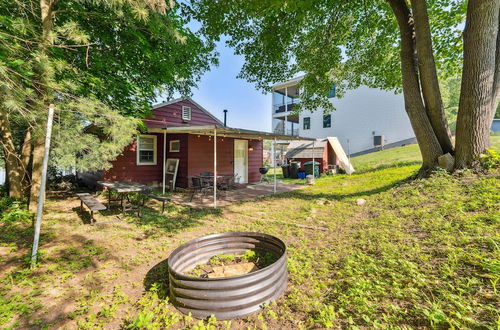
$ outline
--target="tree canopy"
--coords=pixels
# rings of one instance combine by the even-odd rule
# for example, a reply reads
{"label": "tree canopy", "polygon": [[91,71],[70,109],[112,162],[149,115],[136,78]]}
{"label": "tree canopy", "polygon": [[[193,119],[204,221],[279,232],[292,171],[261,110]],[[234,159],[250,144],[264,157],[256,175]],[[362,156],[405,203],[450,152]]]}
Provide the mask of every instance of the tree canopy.
{"label": "tree canopy", "polygon": [[[50,103],[56,107],[51,163],[62,166],[73,166],[81,170],[103,169],[109,166],[108,161],[116,158],[130,141],[140,123],[133,118],[149,116],[151,105],[160,94],[170,96],[176,93],[187,95],[203,73],[216,61],[213,42],[188,29],[189,17],[185,6],[161,0],[56,0],[0,0],[0,120],[4,129],[1,133],[4,155],[25,172],[37,164],[36,146],[42,149],[47,109]],[[91,124],[101,127],[105,138],[83,134],[84,128]],[[23,148],[30,161],[22,161]]]}
{"label": "tree canopy", "polygon": [[[372,1],[314,0],[297,1],[275,0],[222,1],[212,0],[193,0],[192,11],[204,25],[203,32],[212,38],[228,35],[228,44],[245,57],[245,63],[239,76],[255,83],[259,88],[267,89],[273,84],[300,74],[305,74],[299,85],[301,101],[297,108],[313,111],[317,109],[332,110],[333,106],[327,97],[332,84],[337,84],[336,95],[341,97],[347,89],[354,89],[362,85],[385,90],[403,91],[405,107],[421,150],[423,161],[421,175],[438,165],[439,157],[447,153],[456,156],[455,168],[475,166],[481,153],[489,146],[489,126],[500,97],[500,65],[499,0],[376,0]],[[457,143],[453,144],[445,113],[439,80],[458,76],[462,74],[457,120]]]}
{"label": "tree canopy", "polygon": [[[236,1],[195,0],[193,11],[197,13],[197,18],[205,23],[203,31],[213,38],[225,34],[229,35],[228,45],[235,48],[237,54],[243,55],[246,60],[240,76],[254,83],[260,88],[266,90],[273,84],[302,73],[306,74],[301,83],[302,93],[301,106],[313,111],[319,106],[331,109],[332,104],[326,99],[333,83],[337,85],[336,95],[342,96],[346,89],[353,89],[362,85],[401,92],[402,88],[399,52],[399,29],[389,6],[385,0],[367,1],[318,0],[302,1],[260,0]],[[460,25],[465,19],[465,1],[454,1],[432,0],[429,4],[437,66],[442,76],[456,76],[461,66],[462,46]]]}

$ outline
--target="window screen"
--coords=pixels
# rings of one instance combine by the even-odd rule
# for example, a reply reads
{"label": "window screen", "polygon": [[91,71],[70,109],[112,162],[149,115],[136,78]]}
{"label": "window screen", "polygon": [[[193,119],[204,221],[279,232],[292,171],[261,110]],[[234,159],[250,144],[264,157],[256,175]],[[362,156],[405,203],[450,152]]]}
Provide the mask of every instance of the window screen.
{"label": "window screen", "polygon": [[151,165],[156,164],[156,136],[140,136],[138,140],[138,153],[137,160],[139,165]]}
{"label": "window screen", "polygon": [[171,141],[170,142],[170,146],[169,151],[172,152],[179,152],[180,150],[180,141],[178,140],[173,140]]}
{"label": "window screen", "polygon": [[306,130],[310,129],[310,117],[304,117],[303,122],[303,129]]}
{"label": "window screen", "polygon": [[323,116],[323,128],[327,128],[331,127],[331,114],[328,114]]}

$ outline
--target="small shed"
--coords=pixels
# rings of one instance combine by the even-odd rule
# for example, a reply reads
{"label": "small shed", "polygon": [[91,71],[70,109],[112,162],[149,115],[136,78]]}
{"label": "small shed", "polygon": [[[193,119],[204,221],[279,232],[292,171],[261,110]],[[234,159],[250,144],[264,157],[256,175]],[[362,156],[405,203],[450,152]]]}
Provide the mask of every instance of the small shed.
{"label": "small shed", "polygon": [[287,162],[296,161],[301,162],[301,170],[304,170],[304,163],[310,161],[314,160],[320,163],[320,173],[324,173],[328,168],[330,166],[338,166],[342,168],[348,173],[352,173],[354,170],[346,156],[345,153],[335,137],[328,137],[328,138],[311,141],[302,140],[292,141],[289,143],[286,153]]}

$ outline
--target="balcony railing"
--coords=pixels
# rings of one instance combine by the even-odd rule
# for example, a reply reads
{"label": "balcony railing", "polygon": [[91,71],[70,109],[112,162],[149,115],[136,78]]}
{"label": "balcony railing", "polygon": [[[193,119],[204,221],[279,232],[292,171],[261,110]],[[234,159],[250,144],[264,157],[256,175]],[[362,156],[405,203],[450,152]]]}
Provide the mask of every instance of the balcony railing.
{"label": "balcony railing", "polygon": [[285,134],[285,130],[282,128],[275,128],[273,132],[274,134],[287,135],[294,136],[298,136],[299,134],[299,129],[287,129]]}
{"label": "balcony railing", "polygon": [[298,103],[288,103],[288,105],[284,104],[273,105],[273,109],[274,113],[282,113],[286,112],[287,109],[289,113],[290,112],[293,111],[294,106]]}

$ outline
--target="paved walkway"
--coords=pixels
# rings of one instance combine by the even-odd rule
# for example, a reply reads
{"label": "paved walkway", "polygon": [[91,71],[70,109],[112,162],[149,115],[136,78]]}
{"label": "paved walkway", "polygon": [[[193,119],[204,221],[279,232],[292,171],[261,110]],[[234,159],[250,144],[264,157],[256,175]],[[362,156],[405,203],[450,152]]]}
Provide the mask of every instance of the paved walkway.
{"label": "paved walkway", "polygon": [[[223,206],[228,205],[234,202],[249,200],[262,196],[273,194],[273,184],[264,183],[250,184],[238,189],[228,191],[226,195],[223,191],[217,201],[217,206]],[[199,193],[195,194],[193,199],[190,203],[189,201],[191,194],[180,193],[169,196],[174,202],[195,207],[213,207],[213,192],[211,192],[206,194],[202,201]],[[304,185],[285,184],[277,183],[277,193],[289,192],[304,187]]]}

